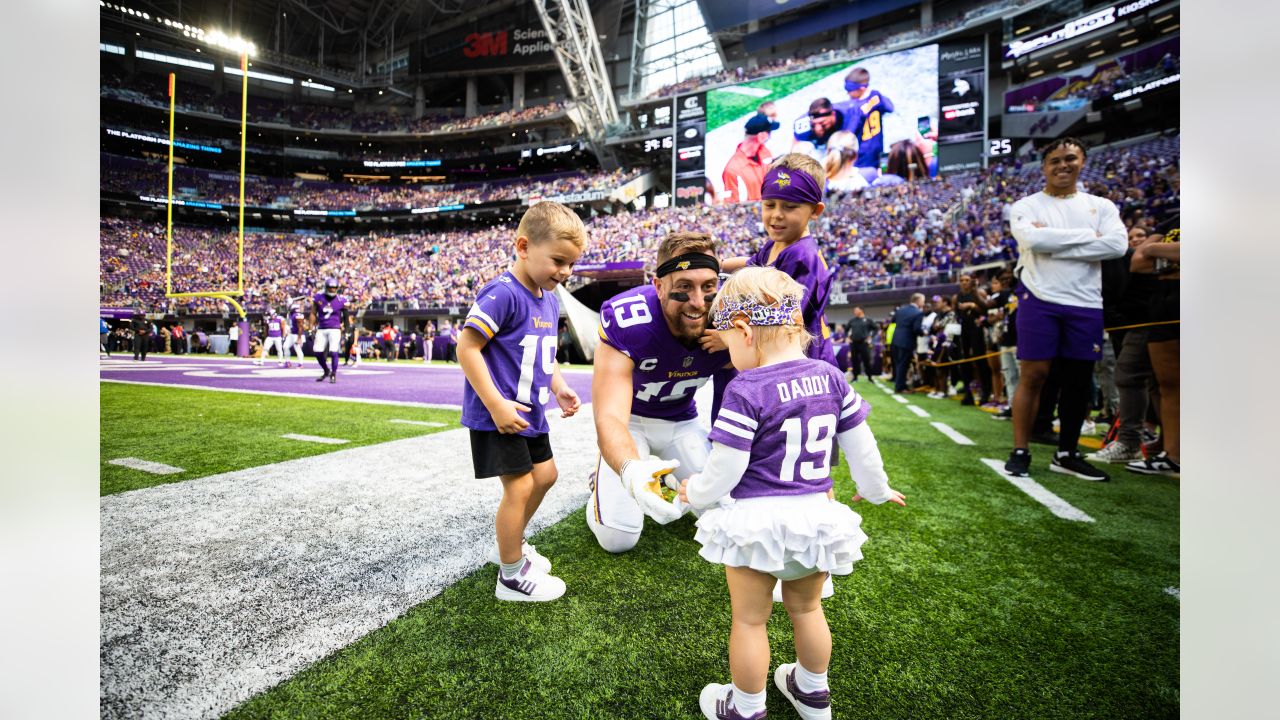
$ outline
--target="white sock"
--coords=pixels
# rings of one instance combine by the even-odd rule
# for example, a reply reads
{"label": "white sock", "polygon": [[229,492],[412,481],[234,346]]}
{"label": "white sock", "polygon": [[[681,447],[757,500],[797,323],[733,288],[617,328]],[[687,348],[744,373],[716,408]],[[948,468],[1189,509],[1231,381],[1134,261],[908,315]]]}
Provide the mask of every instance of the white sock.
{"label": "white sock", "polygon": [[795,665],[795,679],[797,687],[803,692],[809,693],[827,689],[828,685],[827,673],[814,673],[807,670],[798,662]]}
{"label": "white sock", "polygon": [[503,577],[509,579],[516,576],[523,567],[526,559],[522,557],[517,561],[510,564],[501,563],[501,572]]}
{"label": "white sock", "polygon": [[764,689],[757,693],[747,693],[739,688],[735,685],[731,685],[733,693],[733,706],[738,710],[740,714],[749,716],[757,713],[765,709],[766,703],[766,693]]}

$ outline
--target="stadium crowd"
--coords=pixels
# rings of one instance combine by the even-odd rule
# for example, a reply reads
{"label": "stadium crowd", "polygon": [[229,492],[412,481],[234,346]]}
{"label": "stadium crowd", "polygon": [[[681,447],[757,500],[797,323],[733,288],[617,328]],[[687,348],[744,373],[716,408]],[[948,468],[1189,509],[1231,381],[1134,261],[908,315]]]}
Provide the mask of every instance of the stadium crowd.
{"label": "stadium crowd", "polygon": [[[640,170],[618,170],[609,172],[579,173],[495,181],[438,185],[359,185],[247,175],[245,179],[245,201],[248,206],[290,209],[360,210],[397,209],[519,200],[528,197],[566,194],[596,190],[610,193],[640,174]],[[167,190],[166,163],[106,154],[101,154],[102,191],[164,198]],[[176,198],[235,205],[239,202],[239,176],[234,173],[183,167],[175,167],[174,193]]]}
{"label": "stadium crowd", "polygon": [[[815,226],[838,287],[844,292],[925,284],[962,267],[1016,259],[1016,244],[1007,229],[1008,208],[1016,199],[1036,191],[1040,177],[1037,163],[1012,163],[936,181],[883,186],[830,196],[829,208]],[[405,234],[329,235],[246,232],[247,308],[281,307],[289,297],[306,293],[327,275],[340,276],[356,305],[392,300],[428,307],[466,306],[472,289],[500,272],[510,258],[505,227]],[[593,242],[580,263],[651,259],[658,241],[673,229],[702,228],[716,236],[726,256],[753,253],[763,236],[757,204],[702,205],[603,215],[588,223]],[[1095,152],[1081,177],[1089,191],[1117,202],[1128,222],[1150,229],[1179,212],[1178,139],[1174,136]],[[136,299],[157,306],[163,299],[165,238],[163,225],[106,217],[101,219],[102,304],[123,304]],[[182,226],[175,228],[174,291],[191,291],[235,287],[234,232]],[[503,187],[496,192],[563,193],[596,183],[576,176]],[[308,184],[299,184],[290,191],[312,203],[363,200],[365,187],[330,188],[334,194],[325,201],[308,196]],[[202,299],[186,303],[190,312],[221,311],[221,301]],[[130,173],[119,167],[109,173],[104,163],[104,184],[129,181]],[[620,171],[605,176],[604,187],[615,187],[628,177]],[[493,197],[494,189],[482,189],[477,197]]]}

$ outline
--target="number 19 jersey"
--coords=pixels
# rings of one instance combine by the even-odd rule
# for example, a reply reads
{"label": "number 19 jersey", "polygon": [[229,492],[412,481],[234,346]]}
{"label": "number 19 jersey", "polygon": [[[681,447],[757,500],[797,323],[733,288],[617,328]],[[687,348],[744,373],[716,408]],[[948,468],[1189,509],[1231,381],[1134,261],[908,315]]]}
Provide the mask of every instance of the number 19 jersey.
{"label": "number 19 jersey", "polygon": [[735,499],[766,496],[811,494],[831,490],[830,464],[833,458],[836,435],[851,429],[865,421],[871,406],[846,383],[842,371],[823,361],[804,358],[743,371],[727,385],[722,404],[709,436],[710,440],[751,454],[747,470],[730,494]]}
{"label": "number 19 jersey", "polygon": [[697,417],[694,392],[730,361],[727,351],[708,353],[697,344],[692,348],[686,347],[673,336],[662,313],[660,302],[654,285],[648,284],[624,292],[605,302],[601,308],[599,333],[601,341],[628,356],[634,364],[632,414],[641,417],[679,422]]}
{"label": "number 19 jersey", "polygon": [[[559,313],[558,299],[550,291],[537,298],[508,271],[499,276],[480,290],[463,326],[481,333],[488,341],[481,351],[487,369],[501,396],[531,408],[530,413],[519,413],[530,425],[519,435],[531,437],[548,433],[545,408],[550,399],[550,383],[554,371]],[[468,381],[464,386],[462,425],[471,429],[493,431],[497,429],[489,412]]]}

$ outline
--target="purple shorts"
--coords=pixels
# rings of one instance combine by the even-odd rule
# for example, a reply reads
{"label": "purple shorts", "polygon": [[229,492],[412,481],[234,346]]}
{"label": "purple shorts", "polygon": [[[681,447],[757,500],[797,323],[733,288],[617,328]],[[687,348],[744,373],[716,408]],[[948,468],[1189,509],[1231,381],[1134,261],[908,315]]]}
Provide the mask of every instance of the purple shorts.
{"label": "purple shorts", "polygon": [[1024,288],[1017,291],[1017,359],[1022,360],[1049,360],[1060,358],[1094,361],[1101,360],[1103,339],[1103,310],[1070,306],[1043,301]]}

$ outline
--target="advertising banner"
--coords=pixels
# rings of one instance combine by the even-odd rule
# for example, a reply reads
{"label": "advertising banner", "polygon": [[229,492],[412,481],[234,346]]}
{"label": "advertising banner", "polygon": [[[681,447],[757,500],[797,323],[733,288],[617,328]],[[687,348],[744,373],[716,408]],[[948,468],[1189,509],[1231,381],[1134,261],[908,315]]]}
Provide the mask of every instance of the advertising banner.
{"label": "advertising banner", "polygon": [[429,37],[413,44],[410,49],[410,73],[475,70],[545,64],[555,62],[552,47],[537,15],[530,9],[514,9],[510,12],[482,18],[464,27]]}

